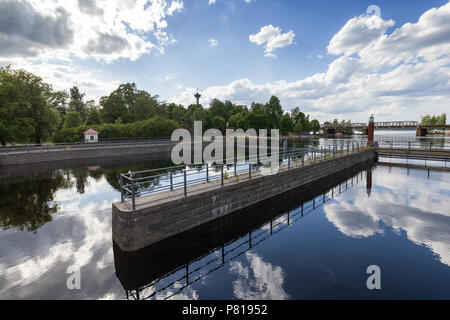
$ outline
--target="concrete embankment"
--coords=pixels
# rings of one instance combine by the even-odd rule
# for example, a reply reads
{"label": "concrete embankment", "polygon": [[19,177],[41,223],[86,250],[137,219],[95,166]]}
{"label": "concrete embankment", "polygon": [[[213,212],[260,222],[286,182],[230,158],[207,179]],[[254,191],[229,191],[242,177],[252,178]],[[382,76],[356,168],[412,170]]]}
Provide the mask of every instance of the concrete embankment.
{"label": "concrete embankment", "polygon": [[166,201],[158,202],[137,206],[137,210],[131,211],[125,203],[118,202],[113,204],[112,222],[113,234],[113,239],[120,248],[125,251],[134,251],[216,219],[279,195],[285,192],[327,177],[340,171],[376,158],[376,153],[372,148],[363,151],[317,163],[307,165],[303,167],[283,168],[278,174],[267,176],[257,176],[251,179],[238,180],[223,187],[213,188],[184,197],[176,197]]}
{"label": "concrete embankment", "polygon": [[147,155],[149,160],[170,159],[171,151],[175,143],[168,141],[169,142],[142,144],[137,144],[109,145],[82,147],[67,147],[63,149],[53,150],[48,151],[43,148],[34,148],[27,152],[16,153],[12,152],[0,154],[0,166],[6,166],[23,165],[64,161],[70,161],[88,159],[121,158],[120,157]]}

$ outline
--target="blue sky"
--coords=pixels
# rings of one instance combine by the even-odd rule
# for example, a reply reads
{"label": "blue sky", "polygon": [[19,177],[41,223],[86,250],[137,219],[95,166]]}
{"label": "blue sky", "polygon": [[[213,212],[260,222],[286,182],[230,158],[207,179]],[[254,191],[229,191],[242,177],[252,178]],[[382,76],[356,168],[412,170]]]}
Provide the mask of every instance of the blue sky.
{"label": "blue sky", "polygon": [[[450,6],[447,0],[411,1],[327,1],[215,0],[183,0],[136,0],[120,1],[82,0],[69,2],[45,0],[16,1],[0,0],[2,12],[9,12],[10,20],[0,19],[0,46],[8,49],[0,49],[0,64],[26,68],[40,75],[57,89],[67,89],[76,84],[91,98],[97,99],[113,90],[120,83],[135,82],[139,88],[160,96],[162,100],[187,104],[194,102],[193,93],[197,87],[203,94],[202,102],[205,107],[212,98],[229,99],[240,103],[265,102],[273,94],[279,96],[286,111],[298,107],[322,120],[337,118],[365,120],[369,113],[374,113],[378,119],[416,119],[423,113],[441,113],[447,111],[450,100],[449,59],[450,35]],[[380,7],[380,17],[365,13],[371,4]],[[263,40],[272,40],[273,48]],[[31,32],[32,28],[43,32]]]}

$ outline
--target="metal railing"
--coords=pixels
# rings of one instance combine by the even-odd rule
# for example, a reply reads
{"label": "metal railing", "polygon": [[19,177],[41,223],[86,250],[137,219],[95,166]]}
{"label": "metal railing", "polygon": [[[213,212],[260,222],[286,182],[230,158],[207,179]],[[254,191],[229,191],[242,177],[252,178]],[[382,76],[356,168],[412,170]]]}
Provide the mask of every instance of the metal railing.
{"label": "metal railing", "polygon": [[126,146],[131,146],[152,145],[166,143],[172,143],[171,138],[154,138],[146,140],[133,140],[101,141],[93,143],[86,143],[82,142],[72,143],[37,144],[26,144],[0,145],[0,154],[10,155],[14,154],[29,153],[52,152],[57,151],[87,149],[96,149]]}
{"label": "metal railing", "polygon": [[[124,173],[120,174],[120,181],[121,201],[128,204],[132,211],[136,210],[136,199],[147,196],[145,200],[140,201],[139,205],[147,204],[165,199],[182,196],[187,197],[188,193],[225,186],[233,181],[229,178],[238,177],[251,180],[261,169],[266,167],[276,157],[280,162],[279,171],[289,170],[295,167],[302,167],[322,161],[330,160],[335,158],[364,150],[369,148],[359,142],[349,142],[345,144],[324,147],[281,150],[277,153],[266,157],[255,156],[229,159],[225,159],[223,164],[209,163],[175,166],[166,168]],[[163,194],[158,197],[148,197],[157,194]]]}
{"label": "metal railing", "polygon": [[446,143],[445,141],[439,142],[419,141],[421,142],[413,141],[394,141],[385,140],[381,141],[377,141],[378,147],[382,148],[397,149],[405,149],[412,150],[416,149],[425,150],[450,150],[450,142]]}
{"label": "metal railing", "polygon": [[364,179],[366,172],[362,171],[331,188],[327,191],[314,196],[310,200],[303,202],[297,209],[286,212],[262,224],[259,228],[249,231],[246,235],[238,237],[224,243],[220,246],[208,251],[187,263],[177,267],[147,284],[140,287],[134,290],[125,290],[127,299],[146,300],[154,298],[157,294],[164,293],[170,289],[175,289],[174,292],[168,292],[162,296],[164,300],[170,299],[180,293],[190,285],[196,283],[202,279],[220,269],[227,263],[235,260],[250,250],[256,247],[272,236],[291,226],[336,197],[355,186]]}

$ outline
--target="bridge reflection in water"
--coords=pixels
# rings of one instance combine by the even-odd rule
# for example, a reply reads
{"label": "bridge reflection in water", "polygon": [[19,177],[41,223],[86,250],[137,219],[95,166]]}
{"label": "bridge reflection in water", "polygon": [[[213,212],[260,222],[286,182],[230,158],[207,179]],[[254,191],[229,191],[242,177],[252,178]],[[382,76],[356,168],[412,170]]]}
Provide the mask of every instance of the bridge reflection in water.
{"label": "bridge reflection in water", "polygon": [[127,299],[169,299],[179,294],[192,284],[197,282],[258,245],[275,234],[282,231],[345,191],[362,182],[366,183],[369,197],[372,182],[371,177],[373,162],[369,162],[344,170],[326,178],[285,193],[275,199],[268,200],[251,207],[234,213],[150,246],[135,252],[124,252],[113,242],[113,246],[116,275],[120,281],[125,291]]}

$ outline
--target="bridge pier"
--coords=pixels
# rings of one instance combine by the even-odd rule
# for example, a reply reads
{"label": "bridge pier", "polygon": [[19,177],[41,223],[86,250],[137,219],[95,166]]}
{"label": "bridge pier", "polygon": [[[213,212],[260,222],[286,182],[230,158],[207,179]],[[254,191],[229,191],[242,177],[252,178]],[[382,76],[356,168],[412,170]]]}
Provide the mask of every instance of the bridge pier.
{"label": "bridge pier", "polygon": [[427,135],[427,129],[426,129],[419,127],[416,130],[416,136],[418,137],[422,137]]}

